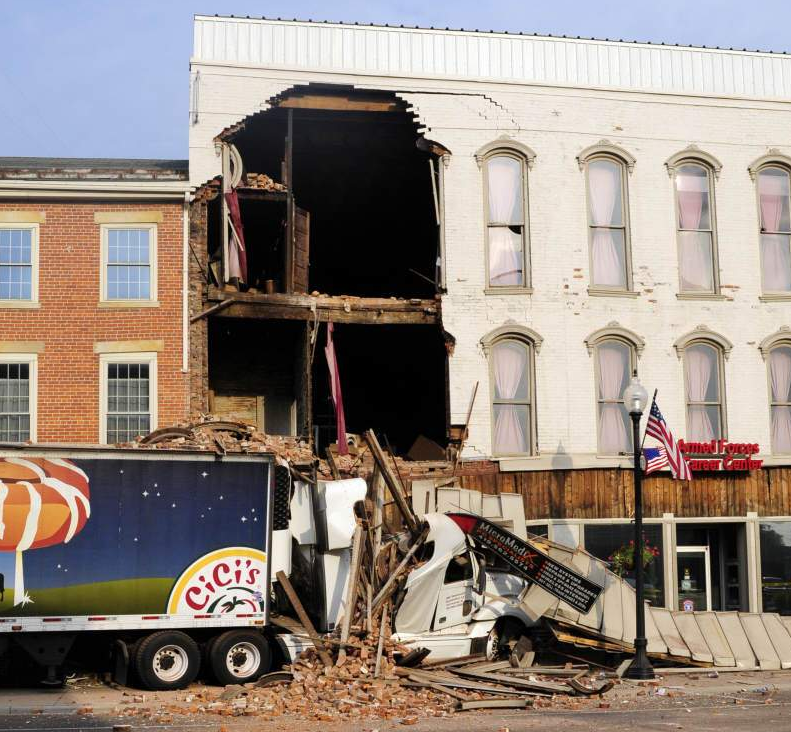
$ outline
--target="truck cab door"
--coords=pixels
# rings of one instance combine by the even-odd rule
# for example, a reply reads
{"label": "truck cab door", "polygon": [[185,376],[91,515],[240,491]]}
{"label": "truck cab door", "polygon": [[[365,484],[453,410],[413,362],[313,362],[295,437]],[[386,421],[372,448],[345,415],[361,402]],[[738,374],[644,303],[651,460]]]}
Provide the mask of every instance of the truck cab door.
{"label": "truck cab door", "polygon": [[478,568],[474,556],[469,551],[464,554],[453,558],[448,565],[442,585],[440,589],[433,626],[434,631],[470,622],[472,615],[477,608],[479,603],[475,590],[475,585]]}

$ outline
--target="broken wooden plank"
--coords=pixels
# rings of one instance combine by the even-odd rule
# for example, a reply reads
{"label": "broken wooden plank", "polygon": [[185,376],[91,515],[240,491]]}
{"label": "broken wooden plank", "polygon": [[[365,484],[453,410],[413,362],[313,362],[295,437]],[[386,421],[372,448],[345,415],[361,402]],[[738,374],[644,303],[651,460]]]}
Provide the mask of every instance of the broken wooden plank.
{"label": "broken wooden plank", "polygon": [[[355,527],[352,544],[349,575],[341,628],[341,643],[347,643],[356,603],[358,583],[359,584],[362,549],[363,527],[358,523]],[[339,649],[337,664],[342,665],[346,660],[346,650],[343,646]]]}
{"label": "broken wooden plank", "polygon": [[701,632],[712,654],[715,666],[726,667],[731,667],[736,665],[735,657],[725,634],[718,621],[717,613],[704,611],[694,613],[695,618]]}
{"label": "broken wooden plank", "polygon": [[553,615],[554,611],[558,604],[558,598],[553,595],[538,585],[533,584],[528,590],[524,597],[520,602],[520,606],[533,621],[538,621],[541,617]]}
{"label": "broken wooden plank", "polygon": [[384,479],[408,529],[414,534],[418,532],[418,523],[414,513],[406,498],[403,486],[398,476],[393,470],[378,441],[373,431],[369,429],[365,432],[364,436],[376,464]]}
{"label": "broken wooden plank", "polygon": [[664,608],[651,607],[650,611],[664,643],[667,647],[669,655],[673,656],[690,658],[691,654],[689,649],[678,630],[674,621],[671,611]]}
{"label": "broken wooden plank", "polygon": [[760,614],[756,613],[739,613],[739,619],[755,655],[762,670],[779,670],[781,666],[780,659],[776,652],[762,621]]}
{"label": "broken wooden plank", "polygon": [[717,612],[717,619],[723,632],[727,639],[733,655],[736,666],[745,669],[751,669],[756,667],[757,662],[755,654],[750,643],[739,618],[739,614],[735,611],[729,612]]}
{"label": "broken wooden plank", "polygon": [[376,614],[380,606],[390,595],[395,590],[398,579],[402,571],[408,564],[412,557],[425,540],[426,533],[424,532],[410,548],[396,569],[390,575],[372,602],[372,613]]}
{"label": "broken wooden plank", "polygon": [[[579,620],[580,625],[590,628],[597,631],[601,629],[603,620],[604,598],[605,593],[602,591],[591,609],[587,614],[581,614]],[[602,561],[591,558],[588,579],[605,588],[605,581],[606,567]]]}
{"label": "broken wooden plank", "polygon": [[701,632],[696,620],[693,612],[677,611],[671,613],[674,622],[679,633],[690,651],[692,660],[709,663],[713,663],[713,655]]}
{"label": "broken wooden plank", "polygon": [[505,674],[480,672],[467,670],[466,668],[456,668],[454,674],[467,678],[469,678],[483,682],[490,682],[528,690],[534,693],[544,694],[569,693],[570,691],[567,684],[544,681],[534,681]]}
{"label": "broken wooden plank", "polygon": [[650,605],[647,601],[645,604],[645,627],[647,642],[647,653],[668,653],[668,648],[663,640],[652,614]]}
{"label": "broken wooden plank", "polygon": [[780,660],[781,666],[784,669],[791,668],[791,637],[780,619],[779,614],[773,613],[762,613],[761,617],[768,635]]}
{"label": "broken wooden plank", "polygon": [[379,635],[375,662],[374,677],[378,678],[380,674],[383,649],[386,629],[388,621],[388,617],[389,603],[385,603],[380,621]]}
{"label": "broken wooden plank", "polygon": [[491,698],[488,699],[461,701],[456,706],[457,711],[463,711],[479,709],[506,708],[527,708],[533,705],[532,699],[513,699]]}
{"label": "broken wooden plank", "polygon": [[616,640],[621,640],[623,636],[623,613],[621,593],[621,581],[619,577],[610,571],[606,571],[603,596],[603,615],[601,629],[601,635]]}
{"label": "broken wooden plank", "polygon": [[466,701],[469,697],[448,686],[443,686],[434,682],[423,679],[415,675],[410,675],[408,678],[409,682],[400,682],[405,686],[412,686],[412,685],[423,688],[429,688],[462,701]]}
{"label": "broken wooden plank", "polygon": [[428,672],[416,669],[408,669],[396,667],[395,672],[398,676],[410,678],[414,675],[418,679],[431,682],[443,686],[491,693],[501,695],[514,695],[523,696],[527,691],[510,688],[503,688],[490,684],[483,683],[463,678],[453,675],[446,676],[433,672]]}
{"label": "broken wooden plank", "polygon": [[276,577],[281,586],[284,590],[292,606],[297,613],[299,619],[306,631],[309,638],[313,641],[321,660],[325,667],[334,665],[332,659],[325,649],[323,643],[304,608],[288,578],[283,571],[277,571]]}

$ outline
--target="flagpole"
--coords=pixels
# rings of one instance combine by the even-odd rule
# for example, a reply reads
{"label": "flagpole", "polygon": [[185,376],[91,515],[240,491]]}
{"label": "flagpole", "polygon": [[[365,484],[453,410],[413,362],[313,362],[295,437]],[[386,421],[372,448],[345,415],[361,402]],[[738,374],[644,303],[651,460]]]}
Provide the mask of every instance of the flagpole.
{"label": "flagpole", "polygon": [[[644,444],[647,434],[647,430],[644,429],[641,443],[640,448],[640,454],[642,458]],[[653,397],[651,404],[649,408],[649,416],[654,405],[658,391],[658,389],[655,389]]]}

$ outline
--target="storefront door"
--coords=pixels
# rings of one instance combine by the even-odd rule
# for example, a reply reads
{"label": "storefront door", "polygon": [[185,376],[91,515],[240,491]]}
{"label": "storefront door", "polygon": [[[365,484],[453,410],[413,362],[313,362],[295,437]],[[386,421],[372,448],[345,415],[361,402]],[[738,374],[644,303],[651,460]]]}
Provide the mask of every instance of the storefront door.
{"label": "storefront door", "polygon": [[688,611],[711,610],[711,584],[709,554],[709,546],[677,546],[677,555],[678,609]]}

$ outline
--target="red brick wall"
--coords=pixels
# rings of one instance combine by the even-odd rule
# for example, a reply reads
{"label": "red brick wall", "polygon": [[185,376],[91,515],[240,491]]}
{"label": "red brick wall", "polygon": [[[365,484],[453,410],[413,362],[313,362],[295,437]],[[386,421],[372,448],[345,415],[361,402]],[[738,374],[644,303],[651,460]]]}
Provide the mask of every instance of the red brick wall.
{"label": "red brick wall", "polygon": [[[188,375],[182,372],[182,265],[183,227],[181,202],[30,202],[0,201],[0,210],[29,210],[46,213],[46,221],[39,226],[39,309],[0,309],[0,341],[44,341],[46,350],[38,356],[38,442],[99,442],[99,356],[93,352],[95,341],[162,339],[165,349],[157,354],[158,376],[158,426],[165,426],[188,417]],[[99,308],[101,247],[100,225],[94,222],[95,211],[160,210],[164,220],[157,225],[158,307],[132,308]]]}

